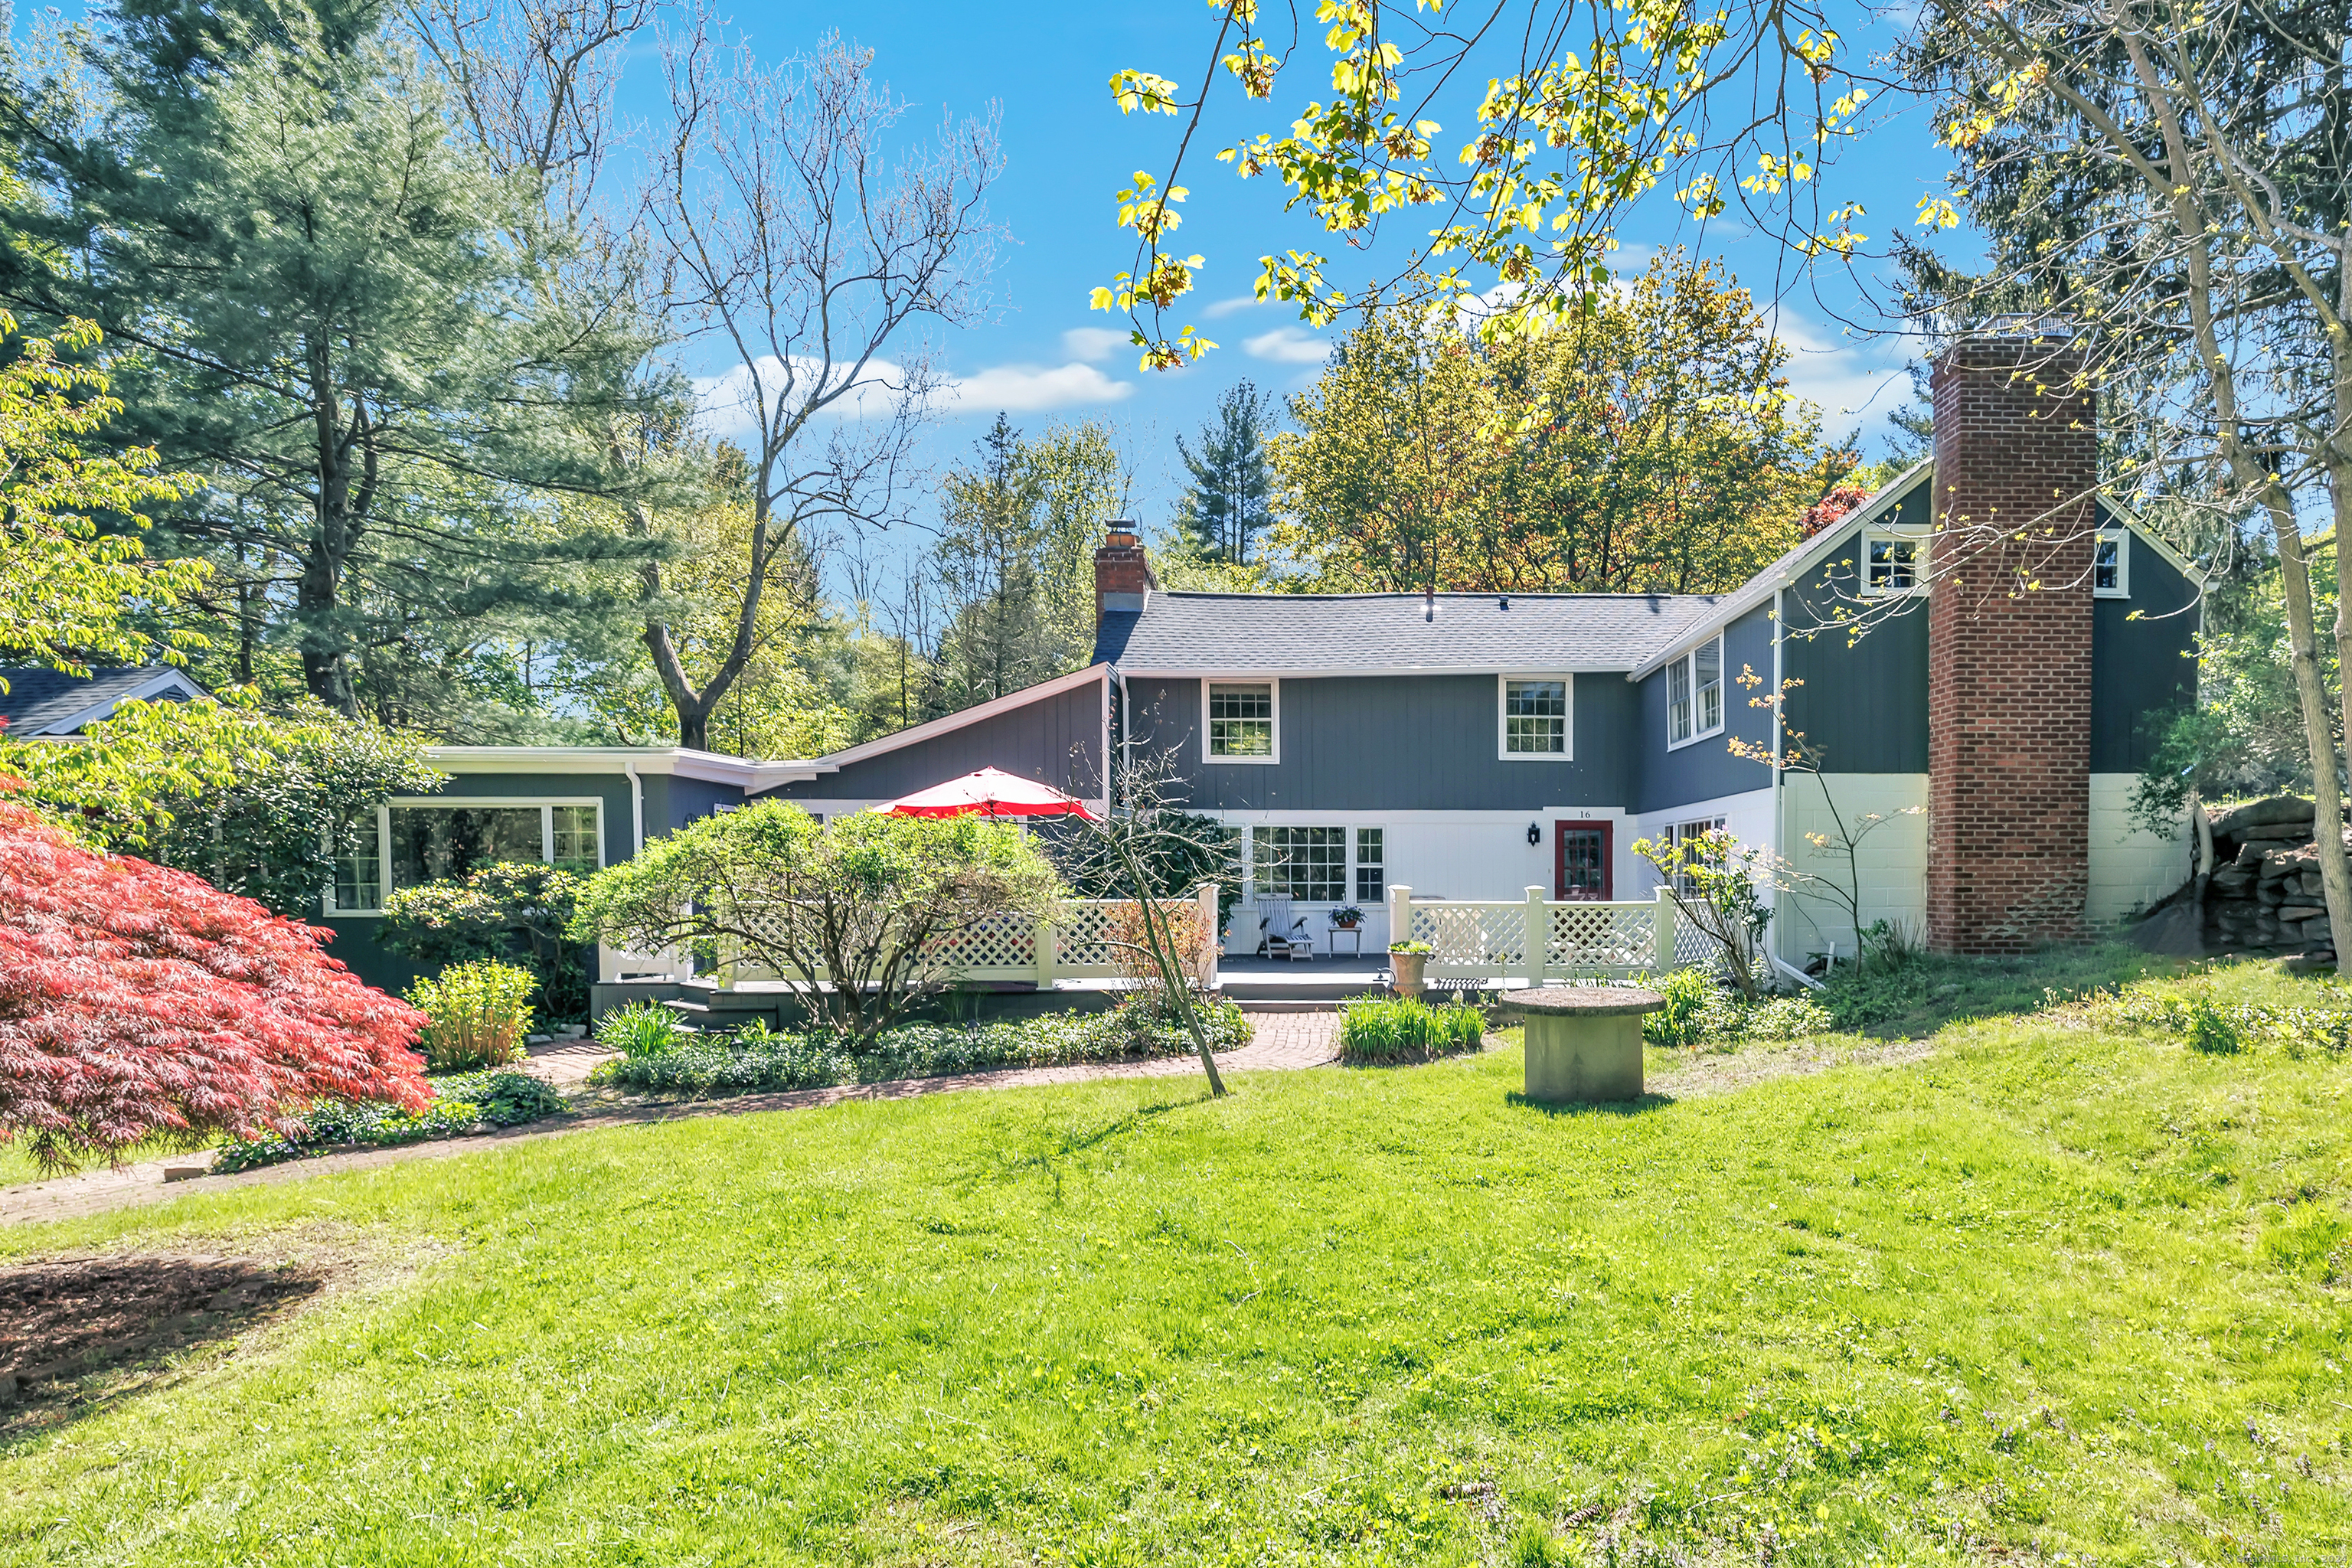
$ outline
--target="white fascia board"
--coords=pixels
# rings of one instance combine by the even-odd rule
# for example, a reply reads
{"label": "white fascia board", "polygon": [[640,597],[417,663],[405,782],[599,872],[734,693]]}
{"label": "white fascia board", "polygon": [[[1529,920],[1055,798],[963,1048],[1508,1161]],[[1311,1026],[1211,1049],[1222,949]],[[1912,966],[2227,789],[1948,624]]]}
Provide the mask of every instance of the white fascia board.
{"label": "white fascia board", "polygon": [[151,700],[175,691],[185,700],[197,700],[210,695],[182,671],[165,668],[131,689],[96,701],[85,709],[51,721],[26,738],[67,738],[84,726],[106,719],[122,702],[131,700]]}
{"label": "white fascia board", "polygon": [[[1173,668],[1119,666],[1122,675],[1130,679],[1234,681],[1448,675],[1519,676],[1530,673],[1536,667],[1524,660],[1513,664],[1442,665],[1385,667],[1329,667],[1241,669],[1202,667]],[[1622,674],[1629,667],[1625,661],[1593,666],[1542,660],[1539,674]]]}
{"label": "white fascia board", "polygon": [[425,760],[453,774],[499,773],[570,774],[627,773],[631,763],[638,775],[671,775],[742,786],[748,792],[814,778],[833,770],[820,763],[803,761],[757,761],[684,748],[568,747],[562,746],[435,746],[425,748]]}
{"label": "white fascia board", "polygon": [[[1104,662],[1010,693],[1001,698],[828,755],[812,763],[789,764],[825,773],[923,741],[932,739],[1107,678],[1111,666]],[[774,784],[796,781],[781,777]]]}
{"label": "white fascia board", "polygon": [[1769,604],[1780,591],[1794,585],[1797,578],[1820,562],[1853,530],[1875,525],[1919,484],[1932,475],[1933,461],[1927,458],[1887,483],[1859,508],[1759,572],[1717,606],[1705,621],[1685,628],[1675,644],[1633,669],[1626,679],[1638,683],[1707,637],[1727,627],[1760,606]]}

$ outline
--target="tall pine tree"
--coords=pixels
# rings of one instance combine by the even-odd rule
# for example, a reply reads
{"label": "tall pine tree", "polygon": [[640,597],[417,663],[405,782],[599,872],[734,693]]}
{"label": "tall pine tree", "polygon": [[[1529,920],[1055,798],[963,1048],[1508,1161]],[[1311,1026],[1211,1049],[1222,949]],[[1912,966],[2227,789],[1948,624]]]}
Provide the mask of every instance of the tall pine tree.
{"label": "tall pine tree", "polygon": [[1275,400],[1244,379],[1227,390],[1219,401],[1215,417],[1202,427],[1197,452],[1178,437],[1178,449],[1191,479],[1180,501],[1176,519],[1180,533],[1202,557],[1245,565],[1252,539],[1271,524],[1274,477],[1264,443],[1277,416]]}
{"label": "tall pine tree", "polygon": [[545,218],[533,181],[499,174],[449,121],[436,83],[384,40],[382,0],[230,0],[196,8],[171,0],[121,0],[82,56],[102,98],[92,115],[68,83],[10,81],[0,87],[0,129],[32,189],[0,214],[16,243],[0,247],[0,295],[33,320],[91,319],[129,355],[115,381],[127,406],[124,433],[210,481],[173,521],[184,542],[222,563],[244,626],[259,615],[299,653],[303,687],[344,712],[360,711],[362,661],[430,626],[446,635],[508,609],[561,603],[567,566],[646,550],[616,531],[567,531],[545,498],[614,489],[609,430],[658,400],[638,374],[655,337],[619,297],[583,298],[561,264],[574,237]]}

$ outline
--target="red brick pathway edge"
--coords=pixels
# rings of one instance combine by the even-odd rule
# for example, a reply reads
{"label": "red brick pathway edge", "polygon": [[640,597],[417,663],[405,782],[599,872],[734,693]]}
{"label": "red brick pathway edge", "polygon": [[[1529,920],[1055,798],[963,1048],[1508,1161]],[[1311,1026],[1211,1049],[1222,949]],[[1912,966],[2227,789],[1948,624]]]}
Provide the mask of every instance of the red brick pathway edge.
{"label": "red brick pathway edge", "polygon": [[[226,1175],[163,1183],[163,1168],[187,1161],[155,1161],[0,1189],[0,1225],[28,1224],[81,1216],[211,1192],[477,1152],[604,1128],[821,1107],[848,1100],[895,1100],[960,1090],[1002,1089],[1112,1079],[1180,1076],[1201,1070],[1192,1057],[1136,1062],[994,1070],[823,1089],[628,1107],[580,1117],[556,1127],[526,1126],[478,1136],[328,1155]],[[1221,1072],[1304,1069],[1337,1061],[1337,1013],[1252,1014],[1253,1040],[1245,1047],[1216,1056]],[[564,1063],[541,1074],[555,1081],[578,1081],[587,1069],[571,1070],[587,1052],[576,1047],[556,1053]]]}

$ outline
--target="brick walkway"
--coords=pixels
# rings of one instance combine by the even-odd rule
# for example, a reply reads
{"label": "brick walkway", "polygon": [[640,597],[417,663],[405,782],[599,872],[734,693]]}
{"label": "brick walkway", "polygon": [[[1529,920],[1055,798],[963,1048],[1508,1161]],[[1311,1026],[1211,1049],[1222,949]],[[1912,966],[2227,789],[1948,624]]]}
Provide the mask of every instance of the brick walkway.
{"label": "brick walkway", "polygon": [[[819,1107],[848,1100],[898,1100],[957,1090],[1000,1089],[1109,1079],[1182,1076],[1201,1070],[1195,1058],[1183,1058],[1139,1062],[1037,1068],[1016,1068],[698,1101],[632,1106],[584,1116],[553,1128],[529,1126],[480,1136],[323,1156],[233,1174],[163,1184],[163,1168],[187,1160],[158,1161],[0,1189],[0,1224],[21,1224],[69,1218],[204,1193],[463,1154],[604,1128]],[[1337,1013],[1252,1013],[1252,1043],[1216,1057],[1220,1071],[1295,1070],[1328,1065],[1337,1059]],[[574,1086],[608,1053],[588,1043],[541,1049],[527,1068],[555,1085]]]}

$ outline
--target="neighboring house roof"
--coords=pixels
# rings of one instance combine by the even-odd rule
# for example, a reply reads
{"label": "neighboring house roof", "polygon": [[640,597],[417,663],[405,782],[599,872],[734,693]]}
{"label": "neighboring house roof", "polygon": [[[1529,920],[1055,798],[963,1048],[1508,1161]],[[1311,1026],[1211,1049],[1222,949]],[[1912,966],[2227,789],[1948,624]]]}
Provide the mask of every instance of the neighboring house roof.
{"label": "neighboring house roof", "polygon": [[1524,671],[1621,671],[1632,668],[1716,609],[1720,595],[1482,594],[1250,595],[1153,592],[1143,609],[1105,615],[1094,656],[1129,674],[1308,676]]}
{"label": "neighboring house roof", "polygon": [[739,786],[750,793],[811,779],[833,770],[820,763],[805,761],[760,761],[679,747],[480,746],[441,745],[424,748],[426,760],[455,773],[625,773],[642,775],[668,775]]}
{"label": "neighboring house roof", "polygon": [[119,704],[127,700],[189,700],[209,694],[183,670],[149,666],[94,669],[89,677],[78,677],[39,666],[0,668],[8,690],[0,694],[0,719],[5,719],[5,735],[12,739],[68,736],[110,715]]}

